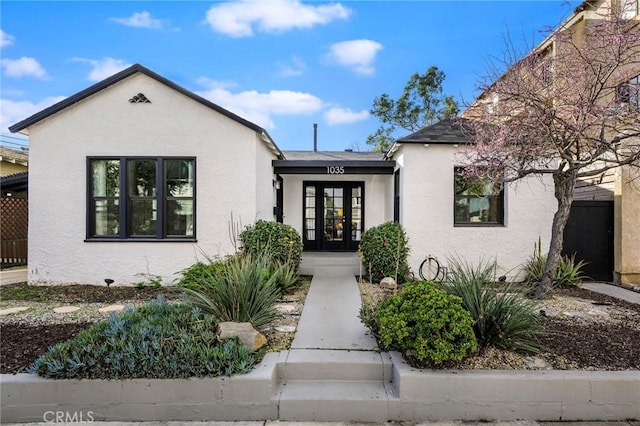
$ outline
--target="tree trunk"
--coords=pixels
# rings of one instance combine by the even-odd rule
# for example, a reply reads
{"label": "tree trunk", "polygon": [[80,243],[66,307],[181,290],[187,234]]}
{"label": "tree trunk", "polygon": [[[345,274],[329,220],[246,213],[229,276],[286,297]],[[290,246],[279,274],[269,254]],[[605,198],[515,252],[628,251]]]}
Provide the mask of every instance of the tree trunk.
{"label": "tree trunk", "polygon": [[553,219],[551,239],[543,276],[534,293],[536,297],[540,296],[547,292],[553,283],[553,278],[555,275],[562,252],[564,231],[569,217],[570,211],[574,196],[574,190],[576,179],[577,171],[570,170],[566,172],[561,172],[553,175],[555,190],[555,195],[558,207]]}

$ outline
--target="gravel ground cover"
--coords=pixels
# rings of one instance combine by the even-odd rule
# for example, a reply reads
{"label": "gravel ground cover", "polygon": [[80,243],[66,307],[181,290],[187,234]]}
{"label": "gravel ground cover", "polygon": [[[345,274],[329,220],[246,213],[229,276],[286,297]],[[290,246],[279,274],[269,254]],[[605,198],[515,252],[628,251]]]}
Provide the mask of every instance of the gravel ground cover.
{"label": "gravel ground cover", "polygon": [[[617,370],[640,369],[640,306],[576,287],[554,290],[549,297],[540,301],[541,321],[544,333],[540,338],[541,352],[535,356],[490,349],[481,355],[468,358],[457,364],[454,368],[469,369],[546,369]],[[68,339],[94,323],[106,318],[109,314],[98,312],[100,308],[114,304],[135,307],[162,294],[170,300],[177,300],[178,294],[165,288],[160,289],[123,287],[71,286],[44,287],[34,290],[24,284],[0,287],[0,309],[19,306],[29,306],[29,311],[0,317],[0,373],[19,373],[55,343]],[[277,306],[283,315],[276,321],[259,330],[268,338],[268,351],[284,350],[289,346],[296,332],[278,330],[296,326],[303,308],[310,281],[307,279],[294,293],[284,296]],[[391,293],[378,285],[361,283],[362,296],[371,300],[379,300]],[[71,305],[82,308],[74,313],[60,314],[52,312],[55,307]]]}
{"label": "gravel ground cover", "polygon": [[[539,302],[540,321],[543,334],[539,337],[540,351],[537,355],[521,354],[490,348],[480,355],[470,357],[448,367],[463,369],[552,369],[575,370],[640,370],[640,305],[627,302],[577,287],[554,289],[547,297]],[[365,300],[379,301],[393,292],[376,284],[360,283],[362,296]]]}
{"label": "gravel ground cover", "polygon": [[[15,307],[29,307],[26,311],[15,314],[0,316],[0,374],[23,372],[36,358],[46,352],[48,348],[59,342],[70,339],[79,332],[108,317],[109,313],[100,312],[99,309],[116,304],[131,307],[139,306],[161,295],[171,301],[179,302],[179,293],[169,288],[107,287],[83,285],[33,287],[23,283],[0,287],[0,310]],[[267,351],[276,351],[288,348],[295,334],[291,329],[282,326],[296,327],[311,280],[304,277],[300,286],[279,301],[278,308],[282,315],[275,321],[267,325],[260,330],[268,339]],[[81,309],[70,313],[54,313],[54,309],[63,306],[73,306]]]}

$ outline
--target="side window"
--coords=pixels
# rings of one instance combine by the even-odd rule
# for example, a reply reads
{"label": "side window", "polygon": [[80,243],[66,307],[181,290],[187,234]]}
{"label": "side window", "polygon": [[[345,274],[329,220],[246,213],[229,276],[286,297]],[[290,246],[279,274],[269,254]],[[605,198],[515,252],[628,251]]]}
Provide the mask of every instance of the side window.
{"label": "side window", "polygon": [[493,225],[504,225],[504,192],[500,184],[484,177],[470,177],[465,175],[463,167],[455,167],[454,172],[454,225],[472,226]]}

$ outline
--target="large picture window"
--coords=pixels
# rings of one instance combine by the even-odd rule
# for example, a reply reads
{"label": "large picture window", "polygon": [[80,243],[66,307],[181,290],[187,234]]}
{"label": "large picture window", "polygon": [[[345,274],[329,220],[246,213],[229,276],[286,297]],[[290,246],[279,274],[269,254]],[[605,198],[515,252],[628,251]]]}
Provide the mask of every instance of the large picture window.
{"label": "large picture window", "polygon": [[464,176],[464,167],[456,167],[454,173],[454,188],[455,192],[454,211],[454,225],[471,226],[502,225],[504,222],[504,192],[500,184],[487,178],[481,177],[472,177]]}
{"label": "large picture window", "polygon": [[195,236],[195,158],[163,158],[124,157],[120,158],[88,158],[88,214],[87,239],[126,239],[130,240],[177,239],[193,240]]}

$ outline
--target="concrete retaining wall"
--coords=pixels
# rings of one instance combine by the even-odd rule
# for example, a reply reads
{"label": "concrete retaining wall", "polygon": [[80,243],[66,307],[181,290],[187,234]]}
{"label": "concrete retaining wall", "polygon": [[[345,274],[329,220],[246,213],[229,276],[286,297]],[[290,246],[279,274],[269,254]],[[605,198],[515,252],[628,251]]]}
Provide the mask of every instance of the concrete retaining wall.
{"label": "concrete retaining wall", "polygon": [[272,399],[278,384],[277,364],[279,353],[269,353],[260,365],[247,375],[215,378],[169,380],[165,379],[99,380],[53,380],[25,374],[15,375],[1,375],[1,392],[2,422],[50,422],[58,415],[62,415],[63,422],[71,422],[74,415],[77,421],[102,421],[239,420],[265,420],[278,418],[278,402]]}
{"label": "concrete retaining wall", "polygon": [[640,371],[500,371],[460,370],[450,371],[416,370],[407,365],[399,353],[391,353],[393,365],[394,389],[400,400],[399,420],[433,420],[444,419],[467,420],[601,420],[617,420],[640,419]]}
{"label": "concrete retaining wall", "polygon": [[[388,420],[593,420],[640,420],[640,371],[595,372],[577,371],[425,371],[411,369],[397,353],[390,353],[393,364],[393,381],[387,384],[392,390],[388,396]],[[2,422],[35,422],[50,421],[61,414],[66,421],[109,420],[113,421],[224,420],[263,420],[278,419],[282,379],[285,375],[286,352],[268,354],[257,368],[248,375],[207,379],[161,380],[51,380],[25,374],[0,376]],[[344,412],[341,421],[350,421],[347,410],[340,410],[337,404],[332,410]],[[320,401],[309,400],[309,411],[313,411]]]}

